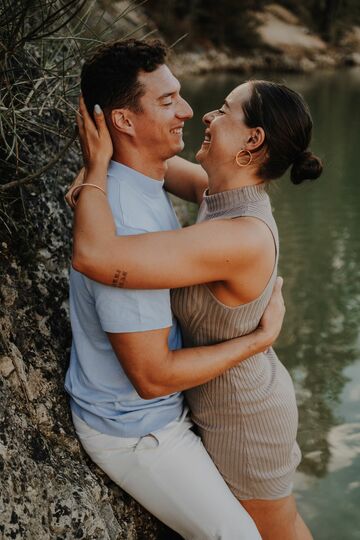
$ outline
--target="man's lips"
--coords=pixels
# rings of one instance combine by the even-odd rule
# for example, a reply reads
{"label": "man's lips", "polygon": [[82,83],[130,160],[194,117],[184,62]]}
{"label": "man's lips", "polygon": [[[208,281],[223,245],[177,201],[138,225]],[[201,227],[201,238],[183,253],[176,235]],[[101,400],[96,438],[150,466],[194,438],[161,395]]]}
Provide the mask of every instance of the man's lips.
{"label": "man's lips", "polygon": [[174,127],[170,131],[170,133],[175,134],[182,134],[183,132],[183,125],[182,125]]}

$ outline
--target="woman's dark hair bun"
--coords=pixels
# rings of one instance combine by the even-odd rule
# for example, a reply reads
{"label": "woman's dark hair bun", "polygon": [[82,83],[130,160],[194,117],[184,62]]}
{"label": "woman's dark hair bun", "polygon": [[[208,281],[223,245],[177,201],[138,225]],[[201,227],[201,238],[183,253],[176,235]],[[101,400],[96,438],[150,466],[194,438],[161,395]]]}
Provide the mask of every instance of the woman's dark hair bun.
{"label": "woman's dark hair bun", "polygon": [[305,180],[314,180],[320,176],[322,172],[323,168],[322,161],[310,151],[303,151],[294,161],[291,170],[290,176],[292,183],[299,184]]}

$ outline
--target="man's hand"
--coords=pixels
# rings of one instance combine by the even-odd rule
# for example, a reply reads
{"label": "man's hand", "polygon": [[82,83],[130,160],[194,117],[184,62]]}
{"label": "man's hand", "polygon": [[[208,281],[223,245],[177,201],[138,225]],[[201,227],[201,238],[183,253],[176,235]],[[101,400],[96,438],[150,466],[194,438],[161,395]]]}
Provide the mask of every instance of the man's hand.
{"label": "man's hand", "polygon": [[264,338],[264,350],[271,346],[277,338],[281,330],[285,312],[285,306],[281,290],[283,284],[283,280],[281,277],[277,277],[273,292],[268,305],[262,317],[257,331],[263,340]]}

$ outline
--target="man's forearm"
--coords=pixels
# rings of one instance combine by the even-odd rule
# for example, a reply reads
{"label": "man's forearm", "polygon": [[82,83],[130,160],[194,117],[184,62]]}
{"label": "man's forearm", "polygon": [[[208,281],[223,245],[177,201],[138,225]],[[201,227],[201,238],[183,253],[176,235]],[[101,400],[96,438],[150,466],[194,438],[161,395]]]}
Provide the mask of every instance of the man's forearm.
{"label": "man's forearm", "polygon": [[271,345],[272,339],[263,330],[257,330],[248,335],[214,345],[180,349],[175,351],[169,351],[162,369],[154,372],[153,376],[148,379],[148,390],[143,397],[148,399],[184,390],[203,384],[216,377],[250,357],[267,349]]}
{"label": "man's forearm", "polygon": [[200,165],[193,163],[178,156],[174,156],[167,161],[167,170],[165,174],[165,180],[164,187],[169,192],[184,200],[192,202],[199,203],[199,192],[201,196],[208,185],[208,180],[206,172],[202,169]]}

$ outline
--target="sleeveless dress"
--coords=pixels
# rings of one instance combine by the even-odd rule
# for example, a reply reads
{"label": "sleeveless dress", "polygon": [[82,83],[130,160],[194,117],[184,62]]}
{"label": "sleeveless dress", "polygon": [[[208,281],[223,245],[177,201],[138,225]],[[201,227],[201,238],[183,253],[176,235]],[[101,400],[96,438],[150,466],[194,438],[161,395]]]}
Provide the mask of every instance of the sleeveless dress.
{"label": "sleeveless dress", "polygon": [[[271,347],[267,352],[252,356],[213,380],[185,392],[194,423],[198,426],[199,433],[208,452],[233,493],[239,500],[256,499],[277,499],[291,494],[294,471],[302,458],[296,439],[298,416],[294,387],[290,376]],[[199,211],[197,222],[213,219],[231,219],[246,216],[258,218],[268,226],[273,236],[276,250],[276,260],[272,274],[265,288],[259,297],[249,303],[233,307],[226,306],[217,299],[205,284],[171,290],[172,309],[181,326],[185,346],[189,347],[213,344],[250,333],[257,327],[271,296],[277,273],[279,246],[277,227],[273,217],[269,198],[263,184],[230,190],[212,195],[205,195]]]}

